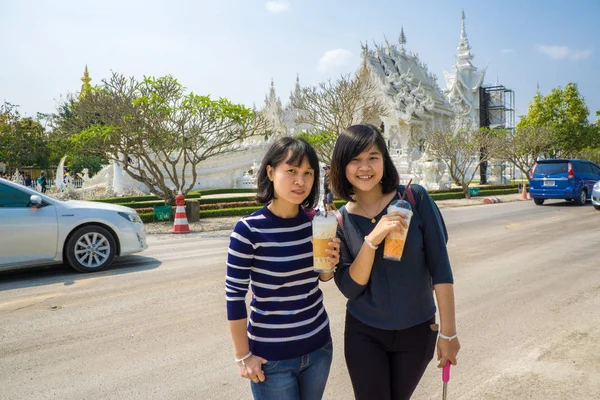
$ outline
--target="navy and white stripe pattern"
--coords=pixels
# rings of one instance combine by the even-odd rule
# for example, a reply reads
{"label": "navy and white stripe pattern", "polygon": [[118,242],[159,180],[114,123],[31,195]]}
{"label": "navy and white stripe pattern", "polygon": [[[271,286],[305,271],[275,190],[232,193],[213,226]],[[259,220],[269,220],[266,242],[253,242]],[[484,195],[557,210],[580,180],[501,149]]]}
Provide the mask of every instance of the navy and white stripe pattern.
{"label": "navy and white stripe pattern", "polygon": [[313,269],[313,258],[311,238],[312,232],[311,222],[302,209],[296,217],[287,219],[277,217],[265,207],[251,215],[243,218],[238,222],[231,235],[227,262],[226,293],[228,320],[235,320],[247,318],[245,299],[250,286],[253,294],[250,304],[251,313],[248,326],[250,349],[253,353],[268,360],[280,360],[299,357],[318,349],[331,340],[328,317],[323,305],[323,296],[318,284],[318,275]]}

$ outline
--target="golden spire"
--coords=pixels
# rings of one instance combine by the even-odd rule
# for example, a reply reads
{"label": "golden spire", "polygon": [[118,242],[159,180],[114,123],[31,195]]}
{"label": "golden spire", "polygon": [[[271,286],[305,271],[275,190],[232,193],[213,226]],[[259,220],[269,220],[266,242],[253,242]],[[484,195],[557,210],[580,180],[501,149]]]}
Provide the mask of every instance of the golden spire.
{"label": "golden spire", "polygon": [[83,82],[80,93],[80,96],[82,96],[88,91],[92,88],[91,87],[90,81],[93,80],[89,77],[88,68],[86,64],[85,68],[84,75],[81,79],[82,83]]}

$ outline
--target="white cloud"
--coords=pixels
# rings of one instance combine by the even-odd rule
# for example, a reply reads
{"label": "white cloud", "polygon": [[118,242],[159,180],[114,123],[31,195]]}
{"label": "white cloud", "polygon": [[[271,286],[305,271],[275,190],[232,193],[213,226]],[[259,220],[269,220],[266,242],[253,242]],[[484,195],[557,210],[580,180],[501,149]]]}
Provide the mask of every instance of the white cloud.
{"label": "white cloud", "polygon": [[592,50],[590,49],[586,50],[573,51],[569,57],[574,60],[584,60],[590,57],[592,53]]}
{"label": "white cloud", "polygon": [[348,65],[352,62],[353,57],[352,53],[348,50],[342,49],[335,49],[326,51],[319,61],[318,68],[319,72],[327,72],[331,70],[338,69],[344,67]]}
{"label": "white cloud", "polygon": [[553,59],[559,60],[564,59],[580,60],[584,60],[590,57],[592,53],[592,49],[582,50],[575,50],[571,49],[567,46],[556,46],[540,45],[536,45],[536,49],[540,52],[548,56]]}
{"label": "white cloud", "polygon": [[291,5],[289,1],[275,0],[273,1],[267,1],[265,5],[265,9],[270,12],[273,13],[279,13],[290,10]]}

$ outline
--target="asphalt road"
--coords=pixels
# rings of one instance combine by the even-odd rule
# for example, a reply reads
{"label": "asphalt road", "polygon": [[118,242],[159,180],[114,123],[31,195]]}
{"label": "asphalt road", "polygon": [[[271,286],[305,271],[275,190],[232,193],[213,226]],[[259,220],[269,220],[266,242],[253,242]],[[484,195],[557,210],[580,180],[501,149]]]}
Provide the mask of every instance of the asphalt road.
{"label": "asphalt road", "polygon": [[[149,239],[150,248],[140,255],[119,259],[111,270],[91,275],[74,274],[66,266],[0,274],[0,399],[250,399],[248,382],[237,376],[225,317],[224,270],[228,232],[181,235],[152,235]],[[539,207],[530,202],[513,203],[442,209],[450,234],[449,248],[455,276],[458,327],[462,346],[458,365],[452,369],[447,399],[600,399],[600,215],[589,205],[580,208],[560,201]],[[344,300],[332,282],[323,285],[334,341],[334,360],[325,399],[349,399],[353,397],[343,358],[343,332]],[[441,399],[441,373],[432,361],[413,399]]]}

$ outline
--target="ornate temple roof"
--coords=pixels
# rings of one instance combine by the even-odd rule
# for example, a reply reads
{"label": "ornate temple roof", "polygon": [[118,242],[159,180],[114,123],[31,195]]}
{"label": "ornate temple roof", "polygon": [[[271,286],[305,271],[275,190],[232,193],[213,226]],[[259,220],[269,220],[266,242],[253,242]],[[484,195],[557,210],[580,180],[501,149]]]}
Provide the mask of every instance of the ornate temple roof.
{"label": "ornate temple roof", "polygon": [[385,94],[388,111],[395,114],[400,119],[406,122],[416,122],[429,119],[435,114],[452,115],[452,108],[444,94],[437,83],[437,77],[428,71],[428,66],[419,59],[418,54],[410,52],[405,49],[406,39],[403,29],[401,29],[398,42],[399,45],[391,44],[385,38],[385,45],[374,44],[374,48],[369,48],[368,44],[361,44],[363,64],[360,73],[364,74],[367,70],[379,85],[381,90]]}
{"label": "ornate temple roof", "polygon": [[298,110],[292,106],[292,101],[300,96],[301,87],[299,81],[299,75],[297,75],[294,90],[291,91],[289,98],[289,102],[283,107],[280,99],[276,94],[274,83],[272,79],[269,94],[265,96],[263,111],[268,119],[272,121],[275,131],[280,134],[293,134],[298,133],[304,130],[310,130],[311,126],[307,124],[297,124],[296,120],[299,115],[299,110]]}

